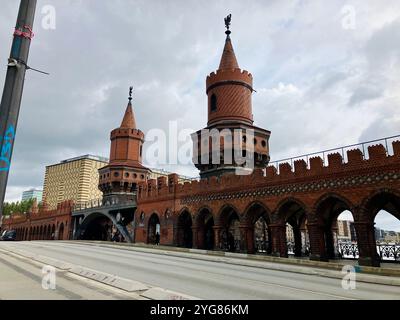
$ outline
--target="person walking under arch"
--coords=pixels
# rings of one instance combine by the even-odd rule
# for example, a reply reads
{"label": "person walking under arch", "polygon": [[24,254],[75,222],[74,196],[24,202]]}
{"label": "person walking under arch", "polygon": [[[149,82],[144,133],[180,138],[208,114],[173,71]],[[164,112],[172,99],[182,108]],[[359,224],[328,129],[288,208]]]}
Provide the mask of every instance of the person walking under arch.
{"label": "person walking under arch", "polygon": [[160,242],[160,236],[159,232],[156,232],[155,239],[155,245],[157,245],[158,246]]}

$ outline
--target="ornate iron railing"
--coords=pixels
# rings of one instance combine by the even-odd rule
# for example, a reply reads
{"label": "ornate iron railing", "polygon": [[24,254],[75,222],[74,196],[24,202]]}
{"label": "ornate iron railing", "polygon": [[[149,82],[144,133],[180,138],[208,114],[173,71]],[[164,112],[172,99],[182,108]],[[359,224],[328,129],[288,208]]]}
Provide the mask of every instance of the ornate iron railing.
{"label": "ornate iron railing", "polygon": [[323,158],[322,159],[325,166],[327,163],[327,156],[332,153],[339,152],[342,156],[343,162],[346,162],[347,155],[345,151],[358,148],[362,153],[364,159],[368,159],[368,146],[379,143],[383,144],[386,150],[387,155],[393,154],[393,149],[389,142],[393,142],[400,139],[400,135],[397,135],[384,138],[363,142],[356,144],[348,145],[336,148],[306,154],[290,158],[283,159],[275,161],[272,161],[268,164],[275,166],[279,173],[279,165],[283,163],[290,163],[293,169],[294,161],[297,160],[305,160],[309,168],[309,161],[311,157],[319,156]]}
{"label": "ornate iron railing", "polygon": [[[219,244],[219,249],[223,251],[232,252],[240,252],[241,250],[241,240],[235,239],[233,243],[231,244],[230,245],[229,241],[221,241],[220,246]],[[234,245],[233,246],[233,247],[230,246]]]}
{"label": "ornate iron railing", "polygon": [[292,242],[287,242],[287,250],[288,254],[293,255],[295,251],[295,244]]}
{"label": "ornate iron railing", "polygon": [[136,200],[120,200],[116,199],[112,201],[103,199],[95,199],[89,201],[75,204],[73,210],[74,212],[94,208],[105,207],[109,207],[118,205],[120,206],[134,204]]}
{"label": "ornate iron railing", "polygon": [[269,253],[270,249],[269,244],[269,242],[264,240],[255,240],[255,250],[257,253],[261,253],[265,254]]}
{"label": "ornate iron railing", "polygon": [[[400,244],[377,244],[376,246],[378,255],[380,256],[381,261],[386,262],[396,262],[400,263]],[[359,256],[358,245],[353,243],[339,243],[338,246],[339,257],[343,259],[358,259]]]}

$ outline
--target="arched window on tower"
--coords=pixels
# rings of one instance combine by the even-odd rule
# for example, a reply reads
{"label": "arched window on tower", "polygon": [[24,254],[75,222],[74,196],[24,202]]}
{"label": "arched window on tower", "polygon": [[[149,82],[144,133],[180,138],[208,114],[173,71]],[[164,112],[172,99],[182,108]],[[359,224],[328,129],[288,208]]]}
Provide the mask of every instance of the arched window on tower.
{"label": "arched window on tower", "polygon": [[212,94],[210,104],[210,111],[213,112],[217,111],[217,98],[215,94]]}

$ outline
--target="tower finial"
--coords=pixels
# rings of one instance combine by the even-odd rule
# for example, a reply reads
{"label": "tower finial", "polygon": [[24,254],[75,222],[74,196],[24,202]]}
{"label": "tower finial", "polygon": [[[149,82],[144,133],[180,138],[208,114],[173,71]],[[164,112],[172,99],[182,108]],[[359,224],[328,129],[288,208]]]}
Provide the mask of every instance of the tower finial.
{"label": "tower finial", "polygon": [[229,30],[231,23],[231,19],[232,15],[230,14],[224,19],[225,21],[225,26],[227,30],[226,32],[225,32],[228,37],[231,33],[231,31]]}
{"label": "tower finial", "polygon": [[131,103],[132,99],[133,87],[132,85],[129,89],[129,97],[128,100],[129,98],[129,103]]}

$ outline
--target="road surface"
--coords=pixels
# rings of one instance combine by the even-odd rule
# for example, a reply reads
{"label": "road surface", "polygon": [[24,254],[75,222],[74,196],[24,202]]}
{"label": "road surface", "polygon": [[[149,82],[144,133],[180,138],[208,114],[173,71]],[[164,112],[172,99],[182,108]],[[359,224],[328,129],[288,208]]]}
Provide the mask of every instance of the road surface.
{"label": "road surface", "polygon": [[[264,268],[236,265],[229,263],[229,258],[222,261],[207,261],[193,258],[194,254],[182,254],[178,257],[157,253],[162,251],[130,248],[129,250],[116,246],[105,246],[73,242],[37,241],[35,242],[0,242],[0,249],[4,248],[11,249],[16,248],[67,262],[103,272],[117,275],[121,277],[141,282],[151,286],[156,286],[203,299],[237,300],[256,299],[400,299],[400,287],[379,284],[356,282],[356,290],[346,290],[342,288],[341,279],[337,279]],[[0,283],[12,287],[13,283],[7,282],[6,275],[1,271],[0,276]],[[0,269],[7,267],[7,258],[3,254],[0,258]],[[79,295],[79,291],[74,293]]]}

